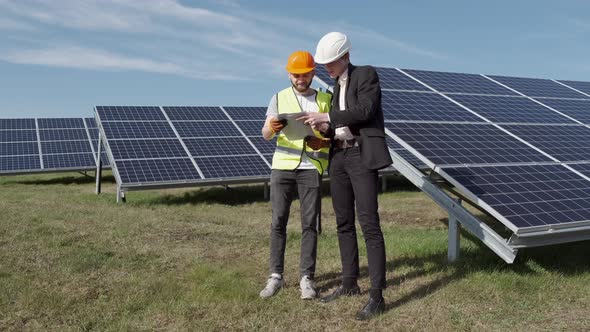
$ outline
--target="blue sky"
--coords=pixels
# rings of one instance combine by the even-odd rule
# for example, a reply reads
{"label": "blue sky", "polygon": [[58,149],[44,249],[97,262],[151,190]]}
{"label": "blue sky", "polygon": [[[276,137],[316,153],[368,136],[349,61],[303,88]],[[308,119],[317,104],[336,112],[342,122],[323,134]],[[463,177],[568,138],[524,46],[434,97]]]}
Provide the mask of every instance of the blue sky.
{"label": "blue sky", "polygon": [[92,116],[93,105],[234,105],[265,106],[273,93],[289,85],[284,68],[287,57],[293,50],[306,49],[314,53],[317,41],[328,31],[341,31],[349,35],[353,45],[351,57],[353,63],[416,69],[590,81],[590,0],[551,1],[539,0],[451,1],[297,1],[213,0],[191,1],[153,0],[0,0],[0,117],[77,117]]}

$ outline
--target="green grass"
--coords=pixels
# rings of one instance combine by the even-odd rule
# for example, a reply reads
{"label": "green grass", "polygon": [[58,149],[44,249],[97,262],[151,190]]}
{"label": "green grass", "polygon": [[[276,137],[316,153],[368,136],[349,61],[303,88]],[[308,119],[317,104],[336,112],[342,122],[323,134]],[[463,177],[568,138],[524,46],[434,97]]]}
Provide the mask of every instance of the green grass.
{"label": "green grass", "polygon": [[[361,280],[362,296],[343,299],[327,305],[314,301],[305,302],[299,299],[298,270],[300,231],[297,201],[293,205],[286,254],[286,288],[273,298],[261,301],[258,296],[268,274],[270,203],[264,200],[262,186],[222,187],[129,193],[127,204],[115,204],[115,187],[111,177],[106,177],[101,196],[94,195],[94,179],[71,173],[0,177],[0,330],[107,331],[202,330],[206,331],[237,330],[354,331],[361,330],[426,331],[513,330],[590,330],[590,288],[590,242],[584,242],[521,250],[514,264],[508,265],[470,235],[462,232],[461,259],[453,266],[446,263],[446,214],[423,194],[402,181],[392,181],[390,191],[379,195],[382,223],[386,241],[388,287],[385,293],[387,313],[369,322],[356,322],[353,318],[366,299],[369,284],[364,246],[361,236]],[[324,232],[318,242],[317,285],[325,295],[339,283],[340,261],[330,198],[326,195],[322,200]]]}

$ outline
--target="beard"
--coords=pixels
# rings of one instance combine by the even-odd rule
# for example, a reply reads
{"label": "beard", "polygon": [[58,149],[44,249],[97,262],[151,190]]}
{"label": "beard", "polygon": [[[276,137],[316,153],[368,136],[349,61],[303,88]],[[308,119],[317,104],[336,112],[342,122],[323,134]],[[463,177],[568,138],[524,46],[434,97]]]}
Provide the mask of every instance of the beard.
{"label": "beard", "polygon": [[311,82],[307,83],[305,83],[301,85],[297,85],[292,83],[293,88],[300,93],[304,93],[305,92],[310,88],[311,84]]}

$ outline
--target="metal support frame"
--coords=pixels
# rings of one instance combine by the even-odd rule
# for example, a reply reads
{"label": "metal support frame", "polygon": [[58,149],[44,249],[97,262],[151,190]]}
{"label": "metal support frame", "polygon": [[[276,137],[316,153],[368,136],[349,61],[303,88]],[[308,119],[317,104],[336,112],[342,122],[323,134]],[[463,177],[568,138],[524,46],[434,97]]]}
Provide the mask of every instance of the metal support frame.
{"label": "metal support frame", "polygon": [[101,193],[101,186],[102,166],[101,150],[102,142],[102,136],[99,132],[98,145],[97,152],[96,157],[97,155],[96,168],[96,193],[97,195]]}
{"label": "metal support frame", "polygon": [[518,250],[509,244],[508,241],[499,235],[483,222],[476,217],[469,211],[435,184],[428,178],[394,151],[390,149],[390,153],[394,162],[393,166],[405,177],[424,192],[449,213],[449,261],[452,262],[459,257],[459,223],[467,230],[483,242],[488,247],[500,257],[508,263],[512,263],[516,257]]}
{"label": "metal support frame", "polygon": [[385,174],[384,174],[380,176],[381,178],[381,190],[382,192],[386,192],[387,188],[387,178]]}

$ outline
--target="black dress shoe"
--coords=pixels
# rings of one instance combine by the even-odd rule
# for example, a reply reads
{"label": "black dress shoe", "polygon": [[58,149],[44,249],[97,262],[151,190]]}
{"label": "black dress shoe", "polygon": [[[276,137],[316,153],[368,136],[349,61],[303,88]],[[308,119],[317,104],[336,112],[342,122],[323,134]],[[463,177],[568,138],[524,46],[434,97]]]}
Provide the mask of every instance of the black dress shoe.
{"label": "black dress shoe", "polygon": [[333,292],[329,295],[320,299],[320,302],[325,303],[335,300],[341,296],[351,296],[360,294],[360,287],[356,286],[352,288],[345,288],[341,285]]}
{"label": "black dress shoe", "polygon": [[369,300],[361,310],[357,313],[356,318],[358,320],[367,320],[373,317],[383,313],[385,309],[384,299],[382,297],[378,299],[374,299],[370,297]]}

